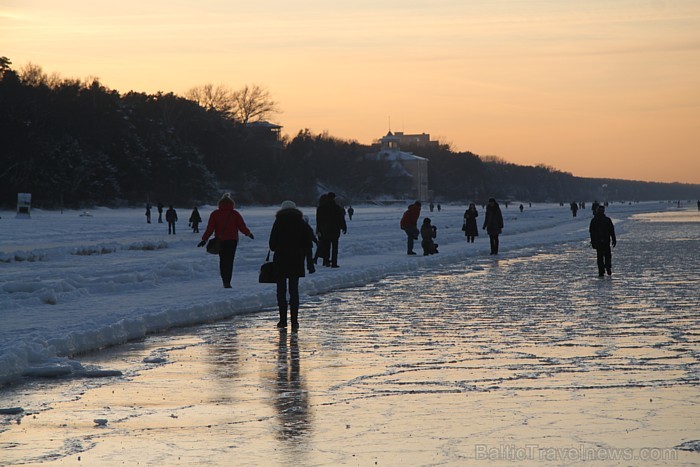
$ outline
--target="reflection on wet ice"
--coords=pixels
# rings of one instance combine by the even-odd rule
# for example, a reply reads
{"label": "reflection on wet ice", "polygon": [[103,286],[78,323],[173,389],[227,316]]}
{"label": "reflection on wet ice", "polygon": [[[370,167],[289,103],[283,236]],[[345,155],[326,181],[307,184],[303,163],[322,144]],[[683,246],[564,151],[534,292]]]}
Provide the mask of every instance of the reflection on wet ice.
{"label": "reflection on wet ice", "polygon": [[277,414],[277,419],[280,425],[277,434],[278,439],[285,442],[293,443],[300,442],[302,438],[308,435],[311,428],[311,420],[309,408],[309,396],[301,372],[301,368],[298,333],[293,332],[288,335],[286,331],[280,331],[278,341],[277,377],[272,401]]}

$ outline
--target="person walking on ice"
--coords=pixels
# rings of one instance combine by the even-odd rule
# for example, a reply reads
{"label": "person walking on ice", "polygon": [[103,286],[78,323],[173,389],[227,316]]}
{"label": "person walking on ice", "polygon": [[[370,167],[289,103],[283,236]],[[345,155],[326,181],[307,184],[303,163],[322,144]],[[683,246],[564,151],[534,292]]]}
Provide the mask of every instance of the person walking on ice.
{"label": "person walking on ice", "polygon": [[597,262],[599,277],[603,277],[606,271],[608,275],[612,275],[611,264],[611,246],[616,247],[616,238],[614,226],[612,220],[605,215],[605,207],[601,204],[598,208],[594,217],[590,223],[589,230],[592,248],[596,249],[597,255]]}
{"label": "person walking on ice", "polygon": [[175,234],[175,224],[178,219],[176,211],[171,204],[165,214],[166,220],[168,224],[168,234]]}
{"label": "person walking on ice", "polygon": [[310,274],[316,272],[311,256],[313,240],[313,230],[304,219],[302,212],[298,209],[293,201],[287,200],[282,203],[280,209],[276,214],[269,240],[269,248],[274,253],[273,258],[274,269],[277,281],[276,295],[279,312],[279,321],[276,328],[287,329],[287,312],[290,311],[291,330],[296,332],[299,328],[298,316],[299,306],[299,278],[305,276],[305,264]]}
{"label": "person walking on ice", "polygon": [[497,255],[499,251],[499,236],[501,233],[504,225],[502,213],[498,204],[494,198],[490,198],[486,207],[485,219],[483,225],[483,229],[487,230],[490,241],[490,255]]}
{"label": "person walking on ice", "polygon": [[212,233],[221,243],[219,254],[219,264],[220,274],[224,288],[231,288],[231,284],[233,269],[233,265],[238,244],[239,232],[241,232],[252,240],[254,236],[246,225],[240,213],[235,209],[235,202],[226,192],[218,202],[218,208],[210,214],[206,230],[202,236],[202,241],[196,246],[204,247]]}

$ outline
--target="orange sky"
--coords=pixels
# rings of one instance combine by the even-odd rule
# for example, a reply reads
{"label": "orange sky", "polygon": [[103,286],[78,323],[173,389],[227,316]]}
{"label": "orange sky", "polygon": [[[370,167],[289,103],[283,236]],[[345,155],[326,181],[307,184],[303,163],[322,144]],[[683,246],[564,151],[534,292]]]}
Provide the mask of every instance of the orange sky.
{"label": "orange sky", "polygon": [[65,77],[97,76],[105,86],[121,91],[168,92],[184,93],[188,88],[208,83],[227,85],[235,89],[251,83],[267,87],[283,112],[274,118],[290,136],[304,128],[367,144],[391,130],[409,133],[427,133],[459,150],[500,157],[514,163],[531,165],[543,163],[580,176],[700,183],[700,0],[361,0],[332,2],[316,0],[271,0],[264,2],[229,0],[120,0],[0,0],[0,54],[11,59],[16,70],[29,61]]}

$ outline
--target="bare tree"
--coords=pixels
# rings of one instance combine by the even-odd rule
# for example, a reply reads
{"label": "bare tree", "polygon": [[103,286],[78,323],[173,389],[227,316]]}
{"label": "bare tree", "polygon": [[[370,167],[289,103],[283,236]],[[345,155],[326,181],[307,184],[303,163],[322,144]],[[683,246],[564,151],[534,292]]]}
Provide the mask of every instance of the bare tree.
{"label": "bare tree", "polygon": [[246,85],[244,87],[233,94],[234,108],[234,116],[237,121],[243,125],[254,122],[263,120],[268,118],[273,114],[279,113],[277,102],[273,101],[268,90],[257,85],[250,86]]}
{"label": "bare tree", "polygon": [[46,85],[48,81],[48,76],[43,70],[41,66],[29,62],[20,68],[19,73],[20,80],[25,84],[35,87],[42,85]]}
{"label": "bare tree", "polygon": [[234,93],[231,89],[224,85],[205,84],[205,85],[194,87],[185,93],[185,97],[190,100],[197,102],[202,107],[208,110],[213,110],[218,112],[228,118],[233,118],[234,114],[233,110],[234,106]]}

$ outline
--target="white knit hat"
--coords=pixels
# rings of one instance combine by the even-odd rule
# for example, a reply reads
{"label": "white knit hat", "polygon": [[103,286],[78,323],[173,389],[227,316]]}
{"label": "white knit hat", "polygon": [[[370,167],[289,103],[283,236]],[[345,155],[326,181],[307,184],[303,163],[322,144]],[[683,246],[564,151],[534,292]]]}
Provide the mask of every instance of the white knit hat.
{"label": "white knit hat", "polygon": [[287,209],[296,209],[296,205],[293,201],[289,200],[286,200],[282,202],[281,207],[282,210]]}

